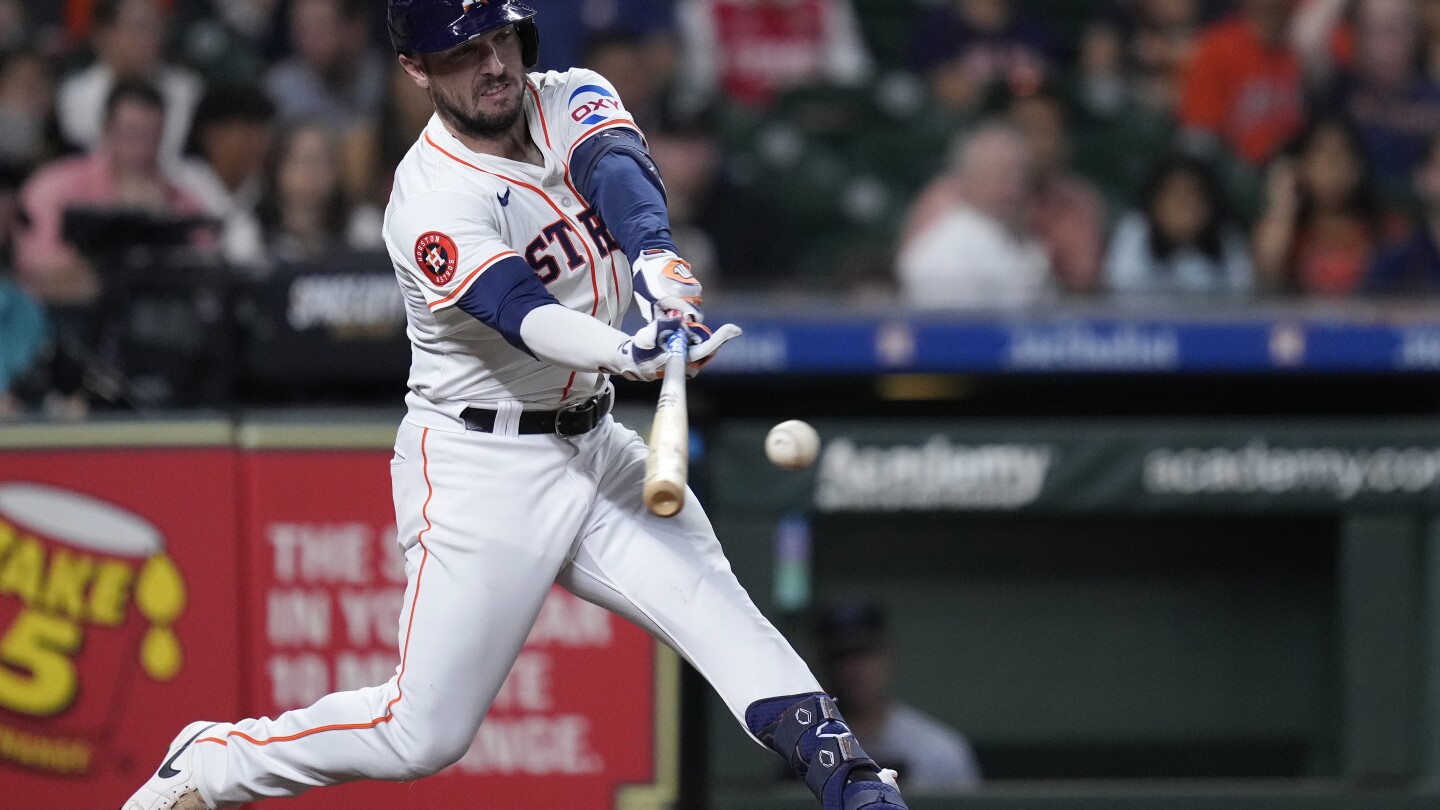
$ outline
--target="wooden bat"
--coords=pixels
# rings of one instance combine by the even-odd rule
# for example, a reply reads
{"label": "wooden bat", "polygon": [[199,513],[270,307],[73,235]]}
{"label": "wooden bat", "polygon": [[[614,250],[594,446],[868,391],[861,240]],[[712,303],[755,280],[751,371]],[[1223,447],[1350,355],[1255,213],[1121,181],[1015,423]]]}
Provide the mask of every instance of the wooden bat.
{"label": "wooden bat", "polygon": [[660,517],[672,517],[680,512],[684,505],[688,474],[689,435],[686,384],[688,356],[688,344],[684,330],[678,330],[669,338],[667,346],[668,356],[656,411],[648,441],[649,449],[643,493],[644,502],[651,512]]}

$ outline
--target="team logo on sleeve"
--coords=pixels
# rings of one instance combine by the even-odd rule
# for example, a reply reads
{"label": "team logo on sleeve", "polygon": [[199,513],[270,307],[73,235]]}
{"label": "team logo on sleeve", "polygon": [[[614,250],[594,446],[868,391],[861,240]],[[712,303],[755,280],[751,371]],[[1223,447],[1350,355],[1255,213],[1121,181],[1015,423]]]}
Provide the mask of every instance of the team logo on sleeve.
{"label": "team logo on sleeve", "polygon": [[623,110],[621,103],[612,92],[603,87],[595,85],[584,85],[573,92],[569,100],[570,114],[573,120],[582,125],[594,125],[607,120]]}
{"label": "team logo on sleeve", "polygon": [[458,264],[459,253],[455,242],[445,234],[438,232],[427,232],[418,239],[415,246],[415,257],[418,265],[436,286],[444,286],[454,277]]}

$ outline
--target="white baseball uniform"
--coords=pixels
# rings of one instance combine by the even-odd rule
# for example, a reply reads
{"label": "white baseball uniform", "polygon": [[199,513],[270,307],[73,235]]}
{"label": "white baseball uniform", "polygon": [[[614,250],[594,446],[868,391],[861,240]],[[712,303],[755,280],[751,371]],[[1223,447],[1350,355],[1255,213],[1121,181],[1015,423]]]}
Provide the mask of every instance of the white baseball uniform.
{"label": "white baseball uniform", "polygon": [[[433,773],[464,755],[519,651],[553,582],[630,620],[671,646],[703,673],[743,724],[745,708],[758,699],[822,691],[807,666],[753,604],[731,571],[708,519],[693,497],[677,518],[651,516],[640,500],[647,450],[638,435],[607,417],[593,431],[572,437],[518,433],[516,421],[523,410],[549,410],[590,397],[608,385],[604,375],[555,368],[516,348],[455,304],[488,267],[515,254],[526,259],[560,304],[618,326],[632,296],[629,263],[571,182],[568,163],[576,144],[605,127],[634,127],[610,84],[592,71],[531,74],[524,104],[531,136],[545,159],[542,167],[471,152],[434,117],[398,168],[384,233],[406,301],[413,356],[407,416],[399,430],[392,467],[394,504],[409,575],[399,627],[400,665],[385,685],[326,696],[309,708],[240,722],[223,735],[202,737],[196,748],[200,794],[213,805],[228,806],[358,779],[409,779]],[[497,411],[493,433],[467,431],[459,413],[470,406]]]}

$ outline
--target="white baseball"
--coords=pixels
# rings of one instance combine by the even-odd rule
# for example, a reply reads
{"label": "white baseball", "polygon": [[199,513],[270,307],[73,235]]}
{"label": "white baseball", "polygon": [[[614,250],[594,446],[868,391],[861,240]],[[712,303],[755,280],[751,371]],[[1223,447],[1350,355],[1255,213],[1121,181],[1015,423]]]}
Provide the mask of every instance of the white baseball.
{"label": "white baseball", "polygon": [[789,420],[776,425],[768,433],[765,442],[765,451],[768,459],[778,467],[789,470],[803,469],[811,465],[817,458],[820,447],[820,437],[816,430],[806,422],[799,420]]}

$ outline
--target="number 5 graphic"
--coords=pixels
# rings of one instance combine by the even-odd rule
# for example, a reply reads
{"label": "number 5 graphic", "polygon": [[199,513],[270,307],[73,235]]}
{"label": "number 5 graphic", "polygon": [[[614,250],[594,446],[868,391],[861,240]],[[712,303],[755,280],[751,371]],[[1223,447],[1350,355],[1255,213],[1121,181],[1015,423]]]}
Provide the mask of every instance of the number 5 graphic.
{"label": "number 5 graphic", "polygon": [[[9,631],[0,642],[0,662],[10,667],[0,666],[0,706],[30,716],[51,716],[66,710],[73,702],[78,690],[78,678],[72,657],[81,645],[84,633],[75,621],[51,616],[32,610],[24,610],[16,617]],[[29,672],[28,676],[17,674],[14,669]]]}

